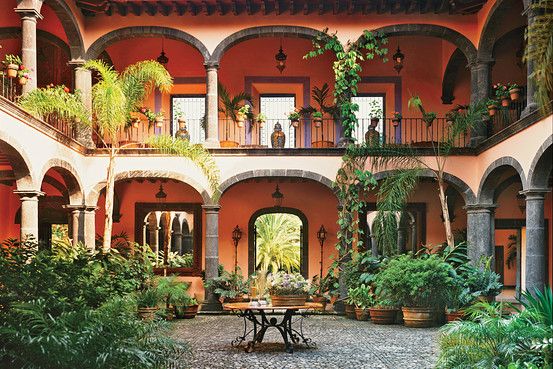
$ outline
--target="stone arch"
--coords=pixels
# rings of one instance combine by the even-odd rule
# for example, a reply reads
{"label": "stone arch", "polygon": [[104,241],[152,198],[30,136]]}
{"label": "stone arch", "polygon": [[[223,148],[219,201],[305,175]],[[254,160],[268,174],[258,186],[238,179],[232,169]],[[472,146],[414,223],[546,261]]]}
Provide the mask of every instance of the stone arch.
{"label": "stone arch", "polygon": [[311,39],[321,33],[320,31],[306,27],[286,25],[279,25],[275,26],[263,26],[247,28],[234,33],[228,36],[217,45],[211,57],[210,62],[216,64],[220,62],[225,52],[233,46],[244,41],[265,37],[289,37]]}
{"label": "stone arch", "polygon": [[434,37],[440,38],[448,41],[458,47],[465,56],[469,63],[475,61],[477,56],[477,50],[471,41],[462,34],[449,28],[437,25],[427,24],[398,24],[383,27],[373,30],[378,32],[382,32],[387,36],[410,36],[414,35]]}
{"label": "stone arch", "polygon": [[95,59],[110,45],[118,41],[135,38],[144,37],[162,37],[179,41],[182,41],[199,51],[207,62],[210,58],[210,53],[202,42],[195,37],[183,31],[171,28],[159,26],[131,26],[117,29],[105,34],[96,40],[94,42],[88,49],[86,53],[86,59]]}
{"label": "stone arch", "polygon": [[83,58],[84,54],[84,44],[80,28],[77,20],[71,9],[65,0],[45,0],[45,2],[56,14],[62,25],[67,37],[69,43],[70,57],[74,60]]}
{"label": "stone arch", "polygon": [[523,168],[517,160],[511,157],[502,157],[491,163],[483,174],[479,185],[477,201],[478,204],[493,204],[495,192],[501,180],[500,176],[498,174],[502,169],[513,168],[518,174],[523,188],[526,188],[526,177]]}
{"label": "stone arch", "polygon": [[221,196],[231,187],[236,184],[247,179],[269,177],[292,177],[310,179],[319,183],[329,188],[334,194],[333,181],[323,175],[308,171],[291,169],[273,169],[261,170],[257,170],[254,170],[237,174],[229,178],[220,184],[220,190]]}
{"label": "stone arch", "polygon": [[[205,204],[209,204],[212,203],[209,193],[198,182],[182,173],[167,171],[158,171],[136,170],[132,171],[119,172],[115,176],[115,182],[123,179],[138,178],[149,178],[172,179],[176,180],[191,186],[193,188],[200,194]],[[92,206],[96,206],[101,192],[105,187],[107,183],[103,181],[96,183],[86,196],[86,204]]]}
{"label": "stone arch", "polygon": [[22,147],[14,140],[3,132],[0,131],[0,153],[6,157],[12,168],[17,190],[36,190],[37,187],[33,178],[31,168],[30,161]]}
{"label": "stone arch", "polygon": [[82,182],[77,171],[75,169],[73,165],[66,161],[61,159],[51,159],[43,166],[39,179],[40,177],[41,184],[44,179],[48,170],[53,169],[58,171],[64,180],[68,193],[71,206],[72,205],[84,205],[84,194]]}
{"label": "stone arch", "polygon": [[459,70],[464,67],[466,67],[468,63],[467,59],[461,50],[458,47],[452,54],[446,67],[443,78],[442,83],[442,94],[441,99],[443,104],[452,104],[455,97],[453,94],[457,79]]}
{"label": "stone arch", "polygon": [[481,60],[492,60],[493,48],[497,40],[501,35],[498,34],[501,25],[507,15],[512,9],[517,7],[516,3],[520,3],[520,0],[497,0],[490,11],[481,32],[478,47],[478,58]]}
{"label": "stone arch", "polygon": [[548,187],[548,179],[553,167],[551,159],[553,155],[552,149],[553,145],[553,136],[549,136],[541,146],[532,161],[528,174],[528,187],[542,189]]}
{"label": "stone arch", "polygon": [[[61,49],[65,53],[70,57],[71,55],[70,46],[64,41],[55,35],[43,30],[37,29],[36,31],[37,35],[37,39],[43,39],[53,44]],[[21,27],[2,27],[0,30],[0,39],[21,39],[22,35]]]}
{"label": "stone arch", "polygon": [[[476,200],[476,196],[470,187],[461,179],[456,176],[446,172],[444,172],[444,179],[447,183],[452,185],[461,195],[466,204],[471,204]],[[381,180],[391,175],[394,171],[382,171],[374,174],[375,180]],[[436,176],[434,172],[428,169],[424,169],[421,173],[420,178],[427,178],[436,179]]]}

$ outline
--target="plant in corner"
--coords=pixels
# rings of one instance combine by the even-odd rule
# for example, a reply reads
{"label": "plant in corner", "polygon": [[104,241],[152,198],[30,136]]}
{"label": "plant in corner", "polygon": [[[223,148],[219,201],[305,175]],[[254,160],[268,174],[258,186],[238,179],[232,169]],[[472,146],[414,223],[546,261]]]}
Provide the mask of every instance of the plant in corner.
{"label": "plant in corner", "polygon": [[383,270],[377,276],[376,284],[382,293],[401,304],[406,327],[429,327],[434,323],[436,311],[443,311],[447,300],[448,290],[455,286],[456,273],[452,266],[444,261],[437,255],[432,255],[422,258],[416,258],[411,254],[399,256],[391,260]]}
{"label": "plant in corner", "polygon": [[159,293],[156,288],[149,286],[136,293],[136,298],[138,309],[138,315],[144,320],[154,320],[155,314],[159,309],[158,305],[160,301],[160,297]]}
{"label": "plant in corner", "polygon": [[272,306],[299,306],[304,305],[308,297],[309,289],[309,283],[301,274],[297,273],[290,274],[288,273],[279,271],[268,275],[267,280],[267,284],[271,299]]}
{"label": "plant in corner", "polygon": [[226,303],[241,302],[245,300],[244,297],[249,291],[249,285],[247,280],[242,275],[240,268],[239,267],[233,272],[229,272],[225,270],[219,273],[219,276],[210,280],[205,282],[205,288],[209,289],[222,300]]}
{"label": "plant in corner", "polygon": [[348,291],[348,304],[355,306],[355,315],[356,319],[361,321],[365,321],[369,319],[369,308],[373,306],[375,302],[374,294],[372,292],[370,286],[363,284]]}

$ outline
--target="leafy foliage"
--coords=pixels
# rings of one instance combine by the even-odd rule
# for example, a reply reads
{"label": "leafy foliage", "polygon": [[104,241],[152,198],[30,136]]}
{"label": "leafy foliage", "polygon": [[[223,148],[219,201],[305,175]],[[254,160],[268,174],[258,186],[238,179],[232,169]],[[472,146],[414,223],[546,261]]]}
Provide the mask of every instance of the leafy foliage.
{"label": "leafy foliage", "polygon": [[[252,99],[251,95],[245,92],[241,92],[233,96],[230,93],[227,89],[223,84],[219,83],[218,86],[218,93],[220,104],[219,111],[223,113],[227,119],[230,118],[235,124],[238,120],[238,115],[239,109],[243,107],[246,102],[252,105]],[[250,118],[252,117],[250,111]]]}
{"label": "leafy foliage", "polygon": [[229,272],[225,270],[219,271],[219,276],[215,278],[206,281],[204,285],[206,289],[208,289],[220,297],[225,298],[232,298],[241,297],[249,292],[249,285],[247,280],[243,277],[239,267],[237,267],[237,270],[233,272]]}

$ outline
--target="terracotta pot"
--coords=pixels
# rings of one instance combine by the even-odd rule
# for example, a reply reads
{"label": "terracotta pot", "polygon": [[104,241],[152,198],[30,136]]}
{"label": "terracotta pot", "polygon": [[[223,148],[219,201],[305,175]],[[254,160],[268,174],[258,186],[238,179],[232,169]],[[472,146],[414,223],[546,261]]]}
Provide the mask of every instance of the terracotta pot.
{"label": "terracotta pot", "polygon": [[520,97],[520,89],[518,88],[514,88],[509,90],[511,100],[515,101],[519,99]]}
{"label": "terracotta pot", "polygon": [[490,116],[494,116],[496,114],[497,110],[497,106],[493,105],[489,105],[488,107],[488,111]]}
{"label": "terracotta pot", "polygon": [[355,306],[353,305],[348,304],[344,304],[345,310],[345,314],[346,318],[350,319],[354,319],[356,318],[355,311]]}
{"label": "terracotta pot", "polygon": [[175,315],[177,319],[190,319],[194,318],[197,314],[199,305],[193,305],[191,306],[175,306]]}
{"label": "terracotta pot", "polygon": [[135,128],[138,128],[140,124],[140,120],[133,120],[132,126]]}
{"label": "terracotta pot", "polygon": [[398,119],[392,119],[392,123],[394,127],[397,127],[399,124],[400,120]]}
{"label": "terracotta pot", "polygon": [[19,82],[20,85],[25,85],[27,83],[28,79],[27,77],[20,77],[18,82]]}
{"label": "terracotta pot", "polygon": [[161,117],[157,117],[156,116],[155,121],[157,127],[162,127],[163,125],[164,119]]}
{"label": "terracotta pot", "polygon": [[261,121],[256,123],[259,125],[258,126],[261,128],[263,128],[265,126],[265,122]]}
{"label": "terracotta pot", "polygon": [[237,127],[242,128],[244,127],[245,123],[246,122],[242,119],[238,119],[236,123],[237,125]]}
{"label": "terracotta pot", "polygon": [[382,325],[386,325],[395,324],[397,313],[399,310],[395,308],[385,308],[373,307],[369,309],[371,321],[376,324]]}
{"label": "terracotta pot", "polygon": [[325,297],[319,296],[313,296],[312,299],[314,303],[316,303],[321,304],[321,308],[317,309],[318,310],[325,311],[326,309],[327,300]]}
{"label": "terracotta pot", "polygon": [[19,70],[19,66],[16,64],[8,64],[6,68],[6,73],[9,78],[13,78],[17,77],[17,71]]}
{"label": "terracotta pot", "polygon": [[316,128],[320,128],[322,125],[322,118],[315,118],[313,119],[314,125]]}
{"label": "terracotta pot", "polygon": [[220,141],[220,147],[227,147],[225,148],[234,147],[238,147],[239,145],[239,143],[234,141]]}
{"label": "terracotta pot", "polygon": [[355,314],[356,320],[363,321],[367,321],[369,318],[369,309],[365,308],[361,308],[355,307]]}
{"label": "terracotta pot", "polygon": [[501,105],[504,107],[509,107],[510,103],[510,101],[509,97],[503,97],[501,101]]}
{"label": "terracotta pot", "polygon": [[155,313],[160,309],[157,307],[139,307],[138,309],[138,313],[139,317],[143,320],[152,321],[155,317]]}
{"label": "terracotta pot", "polygon": [[424,328],[431,327],[435,320],[435,312],[433,309],[425,308],[419,308],[403,307],[402,310],[403,314],[404,324],[406,327],[419,328]]}
{"label": "terracotta pot", "polygon": [[305,305],[305,303],[308,297],[307,295],[271,295],[271,302],[272,306],[278,307],[279,306],[301,306]]}
{"label": "terracotta pot", "polygon": [[450,322],[463,320],[464,316],[465,316],[464,312],[460,311],[455,311],[451,312],[446,312],[445,314],[447,322]]}
{"label": "terracotta pot", "polygon": [[315,141],[310,145],[314,148],[329,148],[334,147],[334,143],[331,141]]}
{"label": "terracotta pot", "polygon": [[291,120],[291,124],[294,128],[298,128],[299,126],[299,120]]}

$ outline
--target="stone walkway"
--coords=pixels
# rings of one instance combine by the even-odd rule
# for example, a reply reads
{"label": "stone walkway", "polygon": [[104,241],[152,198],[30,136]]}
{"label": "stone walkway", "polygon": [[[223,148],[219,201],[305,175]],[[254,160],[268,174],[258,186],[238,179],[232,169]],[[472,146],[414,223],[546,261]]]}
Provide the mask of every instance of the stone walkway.
{"label": "stone walkway", "polygon": [[437,353],[438,328],[424,329],[410,329],[399,325],[389,326],[375,325],[369,322],[360,322],[335,316],[311,316],[304,320],[304,332],[318,344],[316,349],[308,348],[300,344],[295,346],[292,355],[285,352],[280,334],[274,329],[268,331],[262,344],[256,346],[253,353],[245,353],[242,346],[238,348],[231,347],[230,342],[243,331],[243,320],[236,316],[211,316],[199,315],[195,319],[177,321],[173,323],[175,330],[175,337],[189,343],[191,349],[189,361],[192,369],[303,369],[307,368],[322,369],[378,369],[382,368],[393,369],[421,369],[433,367]]}

